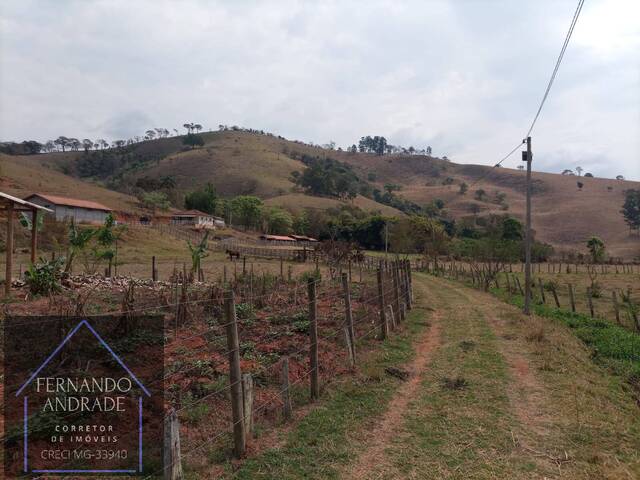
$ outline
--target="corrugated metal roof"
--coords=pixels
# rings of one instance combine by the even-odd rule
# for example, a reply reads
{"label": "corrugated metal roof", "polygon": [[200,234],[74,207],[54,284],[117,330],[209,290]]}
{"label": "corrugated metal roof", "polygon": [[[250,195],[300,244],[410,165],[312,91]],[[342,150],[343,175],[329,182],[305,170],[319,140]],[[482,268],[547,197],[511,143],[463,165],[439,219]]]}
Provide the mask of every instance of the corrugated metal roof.
{"label": "corrugated metal roof", "polygon": [[53,211],[47,208],[27,201],[10,195],[2,192],[0,192],[0,198],[3,198],[9,201],[22,206],[31,209],[35,208],[44,211],[51,212]]}
{"label": "corrugated metal roof", "polygon": [[112,211],[112,209],[101,204],[97,202],[90,201],[71,198],[47,194],[35,193],[25,198],[31,198],[35,196],[40,197],[54,204],[58,205],[69,206],[88,209],[107,211]]}
{"label": "corrugated metal roof", "polygon": [[191,209],[193,210],[179,211],[175,212],[170,215],[173,216],[201,216],[212,217],[212,215],[202,212],[198,210],[195,210]]}
{"label": "corrugated metal roof", "polygon": [[295,240],[289,236],[277,235],[270,235],[264,234],[266,235],[261,235],[260,238],[267,240],[271,240],[286,241],[295,242]]}

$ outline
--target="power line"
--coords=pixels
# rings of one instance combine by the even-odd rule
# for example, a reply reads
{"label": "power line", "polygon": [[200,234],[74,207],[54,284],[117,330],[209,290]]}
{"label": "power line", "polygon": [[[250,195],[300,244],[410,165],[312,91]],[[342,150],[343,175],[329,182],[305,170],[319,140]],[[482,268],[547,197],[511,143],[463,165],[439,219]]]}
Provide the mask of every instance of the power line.
{"label": "power line", "polygon": [[524,140],[520,142],[506,155],[482,176],[471,184],[471,187],[483,180],[489,175],[507,159],[517,151],[530,135],[539,117],[543,107],[548,97],[560,66],[579,16],[581,12],[584,2],[584,0],[579,0],[578,4],[562,47],[553,71],[546,88],[542,99],[529,129],[524,136]]}
{"label": "power line", "polygon": [[474,181],[470,186],[471,187],[472,187],[486,178],[493,170],[493,169],[498,167],[507,159],[520,148],[523,142],[518,142],[518,144],[506,155],[490,169],[486,171],[486,173],[482,176]]}
{"label": "power line", "polygon": [[579,0],[578,5],[574,14],[571,24],[557,60],[555,66],[540,104],[535,116],[529,129],[525,135],[524,138],[528,137],[532,131],[537,121],[551,89],[556,76],[562,61],[568,45],[585,0]]}

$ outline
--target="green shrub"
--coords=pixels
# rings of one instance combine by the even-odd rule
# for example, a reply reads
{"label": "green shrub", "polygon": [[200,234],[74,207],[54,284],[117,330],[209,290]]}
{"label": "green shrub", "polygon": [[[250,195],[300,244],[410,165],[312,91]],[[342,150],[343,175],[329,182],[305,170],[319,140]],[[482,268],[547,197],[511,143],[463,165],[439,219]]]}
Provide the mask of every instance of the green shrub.
{"label": "green shrub", "polygon": [[323,278],[319,270],[313,270],[311,271],[307,271],[302,273],[299,277],[301,281],[306,283],[309,279],[313,279],[317,281],[319,281]]}
{"label": "green shrub", "polygon": [[294,331],[299,333],[308,334],[309,332],[310,322],[305,312],[301,312],[294,315],[292,325]]}
{"label": "green shrub", "polygon": [[25,273],[25,281],[31,293],[35,295],[47,295],[51,293],[58,293],[61,289],[60,280],[62,273],[62,268],[65,261],[64,257],[59,257],[53,260],[46,260],[41,258],[38,263],[30,265],[29,269]]}

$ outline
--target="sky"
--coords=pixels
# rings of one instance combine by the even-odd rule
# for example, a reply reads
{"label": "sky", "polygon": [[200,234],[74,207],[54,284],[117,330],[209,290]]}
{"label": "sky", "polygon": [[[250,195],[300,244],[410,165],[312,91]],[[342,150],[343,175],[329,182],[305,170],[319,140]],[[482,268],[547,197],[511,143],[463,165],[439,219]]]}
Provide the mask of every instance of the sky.
{"label": "sky", "polygon": [[[179,128],[186,122],[201,123],[207,131],[223,124],[266,130],[293,139],[322,144],[332,141],[345,148],[365,135],[384,135],[391,144],[433,149],[433,154],[460,163],[494,164],[523,139],[537,109],[577,5],[577,0],[426,0],[310,1],[194,0],[190,1],[138,0],[3,0],[0,4],[0,141],[47,140],[59,137],[127,139],[154,127]],[[535,170],[557,172],[578,166],[598,176],[640,179],[640,4],[637,0],[587,0],[550,95],[532,134]],[[514,169],[521,161],[518,153],[503,164]]]}

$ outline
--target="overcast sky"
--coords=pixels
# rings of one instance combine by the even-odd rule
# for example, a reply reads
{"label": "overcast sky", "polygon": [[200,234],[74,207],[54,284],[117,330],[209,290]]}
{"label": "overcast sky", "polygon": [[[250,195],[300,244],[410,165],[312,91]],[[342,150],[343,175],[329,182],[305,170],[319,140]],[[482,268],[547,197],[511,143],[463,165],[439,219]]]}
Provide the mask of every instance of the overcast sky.
{"label": "overcast sky", "polygon": [[[220,123],[263,129],[294,139],[347,146],[365,135],[384,135],[390,143],[421,148],[431,145],[436,156],[446,155],[455,162],[493,164],[516,145],[526,132],[546,86],[578,0],[336,1],[332,2],[268,1],[56,0],[3,0],[0,4],[0,140],[53,139],[60,135],[82,138],[126,139],[153,127],[178,128],[188,120],[215,130]],[[534,169],[556,172],[579,165],[598,176],[624,176],[640,180],[640,2],[636,0],[587,0],[550,97],[533,133]],[[517,166],[520,155],[514,155],[504,166]]]}

